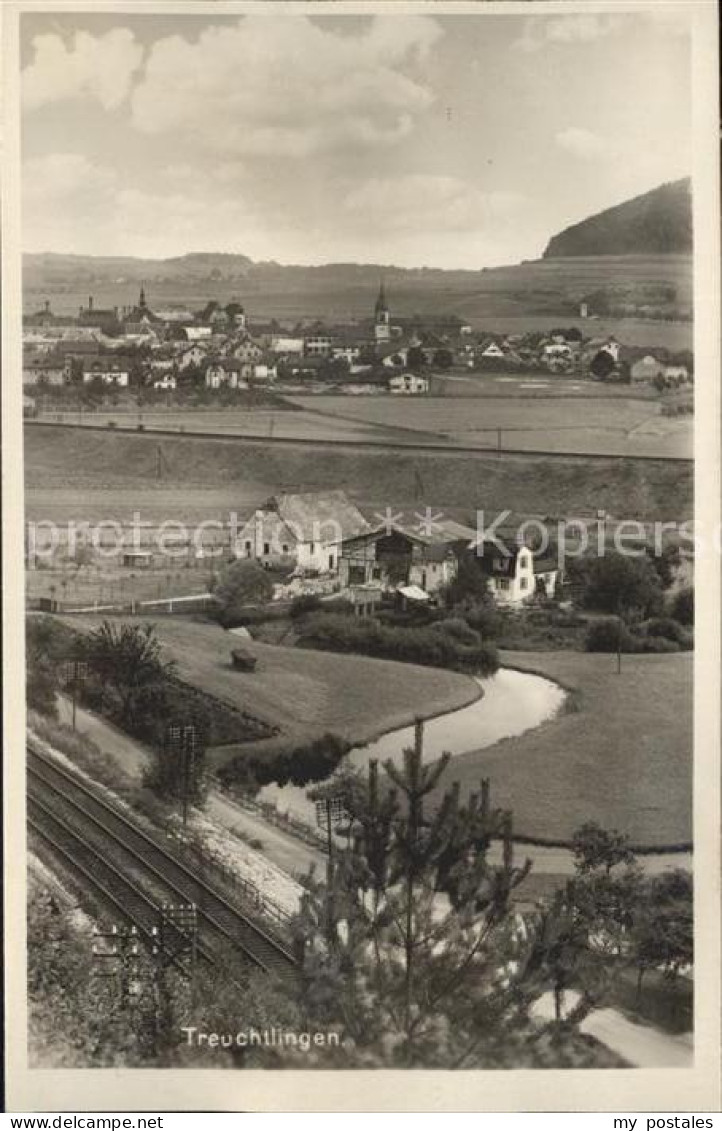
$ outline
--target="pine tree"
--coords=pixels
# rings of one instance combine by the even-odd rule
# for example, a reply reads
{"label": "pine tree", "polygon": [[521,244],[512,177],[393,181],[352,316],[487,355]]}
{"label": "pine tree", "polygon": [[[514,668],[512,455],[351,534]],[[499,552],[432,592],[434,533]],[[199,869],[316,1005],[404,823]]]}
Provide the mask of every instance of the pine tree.
{"label": "pine tree", "polygon": [[[401,769],[386,761],[382,778],[377,764],[371,761],[367,781],[345,779],[330,787],[342,790],[350,824],[348,848],[333,842],[334,860],[325,884],[312,882],[298,926],[302,947],[302,1005],[313,1024],[340,1027],[345,1035],[344,1058],[355,1066],[442,1066],[519,1064],[528,1053],[535,1029],[529,1017],[530,998],[517,978],[528,946],[521,919],[510,910],[509,895],[528,873],[530,862],[516,868],[513,859],[511,814],[491,807],[488,781],[463,805],[455,785],[432,811],[428,803],[448,765],[449,755],[425,766],[422,755],[423,727],[418,723],[414,748],[405,750]],[[489,858],[493,841],[502,841],[502,860],[493,866]]]}

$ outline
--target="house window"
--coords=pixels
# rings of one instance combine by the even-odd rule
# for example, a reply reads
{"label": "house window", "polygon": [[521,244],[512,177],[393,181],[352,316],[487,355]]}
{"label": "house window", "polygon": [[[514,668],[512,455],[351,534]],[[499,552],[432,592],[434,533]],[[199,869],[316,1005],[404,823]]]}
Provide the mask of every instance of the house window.
{"label": "house window", "polygon": [[270,553],[270,543],[266,542],[263,545],[263,552],[264,556],[268,556]]}
{"label": "house window", "polygon": [[498,579],[498,585],[500,590],[505,591],[509,590],[510,585],[509,580],[505,578],[500,578],[502,579]]}
{"label": "house window", "polygon": [[247,541],[246,540],[245,545],[246,554],[250,556],[251,554],[252,549],[252,545],[251,541]]}
{"label": "house window", "polygon": [[521,577],[519,580],[519,586],[521,590],[526,590],[528,587],[528,579],[525,577]]}
{"label": "house window", "polygon": [[328,566],[329,570],[333,570],[335,565],[335,558],[333,554],[330,554],[328,558]]}
{"label": "house window", "polygon": [[282,550],[283,554],[288,554],[289,552],[289,547],[286,543],[282,545]]}
{"label": "house window", "polygon": [[309,552],[312,556],[313,555],[315,551],[315,544],[312,540],[309,544]]}

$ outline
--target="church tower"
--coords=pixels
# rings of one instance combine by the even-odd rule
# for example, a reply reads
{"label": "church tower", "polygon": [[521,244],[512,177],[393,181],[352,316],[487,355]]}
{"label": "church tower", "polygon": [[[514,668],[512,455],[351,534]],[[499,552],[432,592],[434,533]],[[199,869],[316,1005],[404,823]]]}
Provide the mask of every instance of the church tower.
{"label": "church tower", "polygon": [[383,279],[380,284],[379,294],[375,306],[375,338],[377,343],[388,342],[391,338],[390,314],[386,301]]}

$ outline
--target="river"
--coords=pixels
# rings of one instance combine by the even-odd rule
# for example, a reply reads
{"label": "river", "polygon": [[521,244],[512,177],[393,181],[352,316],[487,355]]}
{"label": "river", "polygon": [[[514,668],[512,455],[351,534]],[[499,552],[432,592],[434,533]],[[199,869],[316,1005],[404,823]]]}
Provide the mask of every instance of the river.
{"label": "river", "polygon": [[[544,677],[503,667],[495,675],[478,680],[483,692],[481,697],[466,707],[426,720],[424,727],[424,746],[428,758],[437,757],[446,751],[453,756],[490,746],[501,739],[519,735],[552,717],[560,710],[566,694],[560,686]],[[414,743],[414,726],[408,726],[389,732],[370,744],[353,748],[346,757],[345,764],[358,769],[364,769],[372,757],[382,762],[390,758],[397,765],[402,763],[403,750]],[[300,787],[289,784],[282,786],[272,783],[262,788],[256,797],[259,803],[272,803],[281,812],[288,813],[310,824],[315,823],[314,805],[305,795],[312,786]]]}

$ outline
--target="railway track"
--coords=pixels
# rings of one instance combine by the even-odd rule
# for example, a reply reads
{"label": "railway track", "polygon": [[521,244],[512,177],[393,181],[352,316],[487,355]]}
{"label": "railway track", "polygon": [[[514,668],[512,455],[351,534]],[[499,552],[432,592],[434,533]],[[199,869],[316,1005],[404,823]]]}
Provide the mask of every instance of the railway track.
{"label": "railway track", "polygon": [[193,903],[197,909],[199,955],[217,963],[230,946],[267,974],[283,978],[292,977],[296,963],[288,947],[270,934],[174,854],[166,845],[143,829],[81,779],[35,747],[27,745],[28,824],[117,914],[137,926],[140,933],[148,940],[163,903]]}

